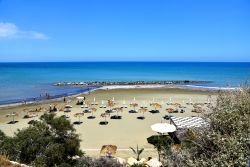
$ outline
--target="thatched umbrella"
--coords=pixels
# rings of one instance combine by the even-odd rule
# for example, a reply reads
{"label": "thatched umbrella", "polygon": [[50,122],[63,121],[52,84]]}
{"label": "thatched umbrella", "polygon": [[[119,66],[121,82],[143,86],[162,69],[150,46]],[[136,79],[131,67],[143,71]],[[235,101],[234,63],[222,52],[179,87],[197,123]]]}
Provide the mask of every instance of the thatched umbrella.
{"label": "thatched umbrella", "polygon": [[177,107],[181,107],[181,104],[179,103],[175,103],[176,108]]}
{"label": "thatched umbrella", "polygon": [[12,117],[12,121],[11,121],[7,124],[14,124],[18,122],[18,121],[13,120],[15,119],[15,116],[18,116],[18,113],[14,112],[11,113],[7,114],[6,117]]}
{"label": "thatched umbrella", "polygon": [[142,113],[142,116],[136,117],[139,119],[143,119],[141,120],[145,119],[144,113],[148,111],[146,108],[141,108],[140,107],[139,112]]}
{"label": "thatched umbrella", "polygon": [[166,109],[168,113],[173,113],[174,109],[172,108],[168,108]]}
{"label": "thatched umbrella", "polygon": [[38,116],[37,112],[31,111],[29,111],[27,115],[28,115],[29,118],[36,117]]}
{"label": "thatched umbrella", "polygon": [[81,124],[82,122],[81,123],[80,118],[84,116],[84,113],[75,113],[74,116],[77,117],[78,117],[78,121],[76,121],[72,124]]}
{"label": "thatched umbrella", "polygon": [[157,102],[154,106],[156,111],[156,109],[158,109],[162,108],[162,105],[158,103]]}
{"label": "thatched umbrella", "polygon": [[91,114],[92,115],[87,118],[90,119],[94,119],[96,117],[92,114],[98,110],[95,108],[90,108]]}
{"label": "thatched umbrella", "polygon": [[115,104],[113,100],[112,100],[108,100],[108,107],[110,107],[110,110]]}
{"label": "thatched umbrella", "polygon": [[[24,118],[28,118],[29,116],[29,112],[32,111],[27,108],[24,108],[23,111],[25,114]],[[7,115],[6,114],[6,116],[7,116]]]}
{"label": "thatched umbrella", "polygon": [[101,155],[106,155],[104,156],[111,157],[113,155],[115,155],[117,150],[117,146],[113,145],[103,145],[100,152]]}
{"label": "thatched umbrella", "polygon": [[[136,107],[138,107],[138,104],[134,102],[135,103],[130,103],[130,107],[133,107],[133,110],[129,110],[131,111],[131,113],[136,112]],[[134,112],[132,112],[132,111],[133,111]]]}
{"label": "thatched umbrella", "polygon": [[116,115],[119,116],[118,112],[122,112],[124,110],[120,107],[116,107],[118,108],[114,108],[112,109],[116,111]]}
{"label": "thatched umbrella", "polygon": [[116,115],[111,116],[110,118],[113,119],[122,119],[122,116],[118,116],[120,115],[118,113],[123,111],[124,110],[120,107],[116,107],[118,108],[113,108],[113,111],[116,111]]}
{"label": "thatched umbrella", "polygon": [[105,112],[110,113],[112,112],[112,108],[115,104],[114,101],[109,99],[107,103],[107,104],[109,108],[110,109]]}
{"label": "thatched umbrella", "polygon": [[72,106],[68,104],[64,106],[66,107],[64,108],[72,108]]}
{"label": "thatched umbrella", "polygon": [[154,107],[154,110],[149,111],[152,113],[159,113],[159,110],[156,110],[162,108],[162,105],[158,103],[153,103],[150,105]]}
{"label": "thatched umbrella", "polygon": [[102,121],[98,124],[103,125],[107,125],[108,124],[107,117],[111,115],[108,113],[103,113],[100,115],[103,119],[104,117],[104,121]]}

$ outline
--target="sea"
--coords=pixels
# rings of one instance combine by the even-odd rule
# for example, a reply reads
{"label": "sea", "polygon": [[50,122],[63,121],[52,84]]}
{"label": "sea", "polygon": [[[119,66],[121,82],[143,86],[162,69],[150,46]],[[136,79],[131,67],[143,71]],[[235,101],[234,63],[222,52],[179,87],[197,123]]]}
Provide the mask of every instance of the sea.
{"label": "sea", "polygon": [[76,94],[88,91],[97,88],[92,86],[88,87],[68,86],[53,86],[53,83],[57,82],[106,81],[151,81],[174,80],[210,81],[212,83],[202,84],[184,85],[190,87],[202,87],[210,89],[219,88],[235,88],[246,84],[250,78],[250,63],[245,63],[199,62],[38,62],[34,63],[0,63],[0,104],[5,104],[18,103],[23,101],[42,100],[48,93],[52,99],[53,98]]}

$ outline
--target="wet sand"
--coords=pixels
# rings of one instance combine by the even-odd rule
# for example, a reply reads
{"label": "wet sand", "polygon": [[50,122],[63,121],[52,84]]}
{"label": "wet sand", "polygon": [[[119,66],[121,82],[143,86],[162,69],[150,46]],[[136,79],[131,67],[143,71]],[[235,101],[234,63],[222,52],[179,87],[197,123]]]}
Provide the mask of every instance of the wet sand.
{"label": "wet sand", "polygon": [[[82,141],[81,144],[81,149],[86,152],[87,155],[98,156],[102,145],[112,144],[118,146],[117,156],[125,158],[133,156],[133,154],[129,147],[136,147],[137,143],[141,147],[145,148],[145,150],[141,157],[156,157],[157,153],[152,145],[147,143],[147,138],[153,135],[157,135],[157,133],[152,131],[150,127],[152,124],[161,122],[164,115],[169,114],[165,109],[169,107],[175,107],[166,104],[171,97],[173,103],[179,103],[184,106],[186,106],[185,113],[172,113],[175,117],[182,116],[182,117],[189,116],[197,116],[197,114],[192,112],[193,106],[185,104],[191,99],[193,103],[202,103],[207,102],[207,99],[211,96],[212,100],[216,100],[216,92],[197,90],[170,88],[158,88],[146,89],[139,88],[137,89],[120,89],[98,90],[81,96],[85,96],[87,101],[93,102],[94,96],[99,106],[92,106],[98,109],[94,114],[97,118],[93,119],[88,119],[86,118],[92,114],[87,113],[81,118],[82,124],[80,125],[74,125]],[[37,104],[22,105],[8,108],[0,108],[0,129],[9,136],[11,136],[16,132],[18,128],[21,129],[28,126],[27,122],[33,119],[38,119],[38,117],[27,119],[23,119],[23,117],[26,113],[23,109],[33,109],[41,107],[48,108],[50,104],[57,104],[57,108],[62,108],[65,104],[61,98],[59,101],[48,101]],[[99,125],[99,122],[105,120],[99,115],[109,108],[103,109],[99,108],[99,107],[103,99],[106,105],[108,99],[112,99],[114,97],[116,104],[114,107],[122,107],[124,99],[128,107],[118,114],[122,116],[122,120],[107,119],[109,123],[108,125]],[[160,113],[154,114],[147,112],[146,111],[144,120],[138,120],[137,117],[143,114],[137,113],[134,114],[127,112],[132,109],[128,104],[134,101],[134,96],[139,106],[146,104],[149,110],[153,109],[149,104],[153,101],[153,97],[155,102],[162,104],[162,108],[160,109]],[[70,100],[69,104],[73,106],[70,113],[66,113],[69,115],[72,122],[79,120],[73,114],[84,111],[79,105],[76,105],[77,98],[73,97],[69,97],[68,100]],[[20,122],[13,125],[7,124],[11,119],[5,115],[11,112],[16,112],[19,114],[14,119]],[[56,113],[59,116],[65,113],[60,111]],[[166,120],[163,120],[163,122],[170,123]],[[41,115],[43,111],[38,114]],[[116,113],[110,114],[115,115]]]}

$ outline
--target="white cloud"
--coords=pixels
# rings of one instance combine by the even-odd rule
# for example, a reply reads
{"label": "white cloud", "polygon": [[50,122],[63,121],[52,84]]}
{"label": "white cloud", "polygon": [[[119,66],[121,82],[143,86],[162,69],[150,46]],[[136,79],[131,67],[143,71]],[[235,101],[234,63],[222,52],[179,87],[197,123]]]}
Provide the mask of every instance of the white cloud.
{"label": "white cloud", "polygon": [[22,38],[39,39],[48,39],[48,37],[44,34],[39,32],[33,31],[24,31],[19,29],[16,25],[12,23],[8,23],[0,22],[0,39],[3,38]]}

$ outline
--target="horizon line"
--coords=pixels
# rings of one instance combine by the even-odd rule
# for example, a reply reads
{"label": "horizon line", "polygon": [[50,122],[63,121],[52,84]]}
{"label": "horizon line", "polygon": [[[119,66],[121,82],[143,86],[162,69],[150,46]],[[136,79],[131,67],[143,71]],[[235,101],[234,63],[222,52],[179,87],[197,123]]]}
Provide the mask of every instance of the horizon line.
{"label": "horizon line", "polygon": [[0,63],[250,63],[250,61],[5,61],[1,62],[0,60]]}

